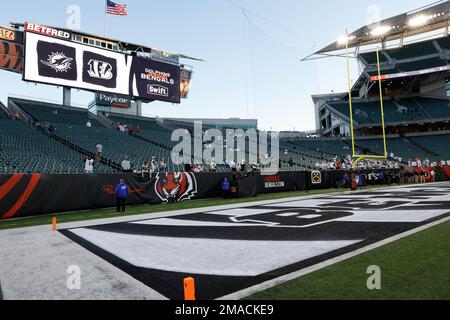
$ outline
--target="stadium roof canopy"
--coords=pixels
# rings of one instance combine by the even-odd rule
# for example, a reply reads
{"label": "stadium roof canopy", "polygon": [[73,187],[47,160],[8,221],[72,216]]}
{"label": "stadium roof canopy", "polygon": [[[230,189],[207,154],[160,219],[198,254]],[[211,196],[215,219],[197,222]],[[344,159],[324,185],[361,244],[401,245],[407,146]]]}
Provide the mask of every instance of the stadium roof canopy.
{"label": "stadium roof canopy", "polygon": [[354,48],[358,51],[361,47],[398,40],[402,43],[405,38],[416,36],[441,29],[444,29],[445,36],[448,34],[450,23],[450,1],[439,1],[427,6],[368,25],[361,28],[342,37],[335,42],[310,55],[303,59],[303,61],[324,58],[332,56],[342,56],[344,55],[337,52],[345,50],[347,42],[349,48]]}

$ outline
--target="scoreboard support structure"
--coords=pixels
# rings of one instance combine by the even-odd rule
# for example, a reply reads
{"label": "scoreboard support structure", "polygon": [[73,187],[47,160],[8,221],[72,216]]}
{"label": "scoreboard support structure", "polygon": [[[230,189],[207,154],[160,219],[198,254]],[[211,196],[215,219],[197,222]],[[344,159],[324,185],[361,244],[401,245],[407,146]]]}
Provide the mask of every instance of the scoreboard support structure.
{"label": "scoreboard support structure", "polygon": [[66,106],[71,106],[71,88],[67,87],[63,87],[63,105]]}

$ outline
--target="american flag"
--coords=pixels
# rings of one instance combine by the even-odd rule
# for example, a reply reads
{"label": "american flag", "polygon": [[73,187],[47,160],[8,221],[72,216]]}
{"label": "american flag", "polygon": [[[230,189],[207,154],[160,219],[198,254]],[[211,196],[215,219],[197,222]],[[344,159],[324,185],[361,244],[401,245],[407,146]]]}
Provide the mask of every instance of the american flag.
{"label": "american flag", "polygon": [[109,14],[122,16],[126,16],[127,14],[127,13],[126,9],[127,5],[120,5],[113,2],[109,0],[107,0],[106,7],[106,13]]}

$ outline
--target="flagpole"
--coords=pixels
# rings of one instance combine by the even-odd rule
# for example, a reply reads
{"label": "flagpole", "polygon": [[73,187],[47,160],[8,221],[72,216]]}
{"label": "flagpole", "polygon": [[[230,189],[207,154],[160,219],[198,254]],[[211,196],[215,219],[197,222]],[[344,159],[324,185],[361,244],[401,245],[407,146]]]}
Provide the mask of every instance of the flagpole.
{"label": "flagpole", "polygon": [[107,0],[105,0],[104,18],[104,36],[106,37],[107,20]]}

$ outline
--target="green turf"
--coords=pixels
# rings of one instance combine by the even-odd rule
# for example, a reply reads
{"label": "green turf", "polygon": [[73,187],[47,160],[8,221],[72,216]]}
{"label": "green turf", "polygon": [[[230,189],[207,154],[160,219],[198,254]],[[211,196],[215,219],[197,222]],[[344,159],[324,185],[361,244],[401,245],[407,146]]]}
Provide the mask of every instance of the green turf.
{"label": "green turf", "polygon": [[[398,241],[331,266],[251,296],[249,300],[259,299],[266,300],[350,300],[366,300],[370,299],[379,300],[423,300],[450,299],[450,221]],[[368,279],[367,268],[372,265],[378,265],[381,269],[381,290],[368,290],[366,285]]]}
{"label": "green turf", "polygon": [[[2,221],[0,221],[0,230],[27,227],[51,224],[52,216],[57,216],[58,223],[64,223],[116,217],[121,216],[131,216],[141,214],[155,213],[162,212],[180,210],[226,205],[254,202],[258,201],[275,200],[296,197],[336,193],[343,191],[338,189],[326,189],[322,190],[303,191],[263,194],[253,198],[237,199],[215,199],[195,200],[172,204],[150,205],[144,205],[128,207],[125,214],[118,214],[114,208],[66,213],[32,217]],[[388,186],[367,187],[368,190],[385,188]]]}
{"label": "green turf", "polygon": [[52,216],[57,216],[58,223],[62,223],[82,221],[106,218],[112,218],[120,216],[129,216],[141,214],[154,213],[169,211],[207,207],[212,206],[229,205],[259,201],[272,200],[302,196],[326,194],[340,192],[336,189],[329,189],[325,190],[319,190],[265,194],[252,198],[248,199],[216,199],[196,200],[172,204],[150,205],[144,205],[128,207],[125,214],[118,214],[114,208],[86,211],[49,215],[2,221],[0,221],[0,230],[7,229],[27,227],[41,225],[51,224]]}

